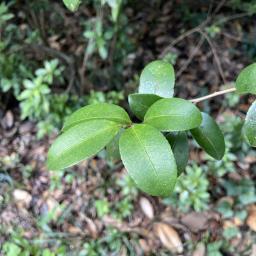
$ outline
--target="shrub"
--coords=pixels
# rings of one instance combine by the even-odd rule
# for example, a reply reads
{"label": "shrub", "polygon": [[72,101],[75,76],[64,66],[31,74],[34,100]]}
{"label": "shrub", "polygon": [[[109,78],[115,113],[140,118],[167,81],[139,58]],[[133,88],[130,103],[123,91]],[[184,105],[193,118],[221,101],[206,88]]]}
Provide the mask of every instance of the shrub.
{"label": "shrub", "polygon": [[[197,143],[212,157],[218,160],[222,159],[225,153],[225,141],[221,130],[213,118],[206,113],[201,113],[194,103],[225,93],[235,91],[241,94],[250,93],[255,94],[256,68],[256,63],[249,66],[242,70],[236,81],[236,87],[217,93],[190,101],[173,97],[174,91],[175,75],[172,65],[164,61],[159,60],[149,63],[142,71],[138,93],[129,95],[129,104],[132,111],[138,119],[143,120],[143,124],[133,124],[126,111],[119,106],[105,103],[89,105],[78,110],[68,117],[62,129],[62,133],[52,145],[48,154],[48,168],[54,170],[63,169],[90,157],[98,152],[112,141],[121,129],[125,129],[119,139],[119,149],[122,160],[128,172],[139,188],[146,193],[156,196],[168,196],[173,191],[177,177],[183,170],[188,160],[188,150],[187,135],[189,131]],[[243,134],[250,146],[256,146],[256,102],[254,102],[249,110],[243,126]]]}

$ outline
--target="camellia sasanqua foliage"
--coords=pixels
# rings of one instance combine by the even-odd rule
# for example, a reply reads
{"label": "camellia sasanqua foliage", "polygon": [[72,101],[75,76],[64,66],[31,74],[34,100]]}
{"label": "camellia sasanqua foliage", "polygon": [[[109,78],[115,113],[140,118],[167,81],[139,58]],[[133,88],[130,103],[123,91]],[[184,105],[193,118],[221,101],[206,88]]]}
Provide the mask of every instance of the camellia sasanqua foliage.
{"label": "camellia sasanqua foliage", "polygon": [[[91,157],[106,147],[111,147],[111,152],[114,144],[119,151],[123,164],[138,187],[144,192],[154,196],[169,196],[173,191],[177,178],[187,166],[189,153],[187,136],[190,133],[197,143],[212,157],[218,160],[222,159],[225,151],[225,144],[223,134],[215,121],[209,114],[201,112],[197,106],[189,100],[173,97],[174,92],[175,78],[174,70],[171,64],[162,60],[157,60],[148,64],[141,73],[138,93],[130,94],[128,99],[131,110],[142,123],[133,123],[127,112],[122,108],[114,104],[103,103],[88,105],[78,110],[68,117],[59,136],[54,142],[48,152],[48,168],[52,170],[64,169],[78,163],[83,160]],[[239,94],[249,93],[256,94],[256,64],[252,64],[241,71],[236,81],[236,89]],[[243,132],[247,142],[252,146],[256,147],[256,103],[252,104],[245,120]]]}

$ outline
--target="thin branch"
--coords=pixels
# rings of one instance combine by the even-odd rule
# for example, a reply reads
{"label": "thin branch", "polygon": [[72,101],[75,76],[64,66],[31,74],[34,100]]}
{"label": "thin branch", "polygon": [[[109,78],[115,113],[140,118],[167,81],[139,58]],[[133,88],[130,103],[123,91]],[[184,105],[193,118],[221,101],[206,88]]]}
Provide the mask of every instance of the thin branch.
{"label": "thin branch", "polygon": [[203,35],[208,43],[212,51],[215,61],[217,65],[218,70],[224,84],[226,84],[226,81],[224,73],[222,67],[221,62],[217,53],[217,51],[214,45],[209,37],[206,33],[201,30],[197,31],[202,34],[200,35]]}
{"label": "thin branch", "polygon": [[216,15],[221,8],[222,8],[226,1],[227,0],[224,0],[220,1],[216,8],[213,12],[213,15]]}
{"label": "thin branch", "polygon": [[241,38],[241,37],[233,35],[234,34],[230,34],[226,32],[220,32],[220,34],[224,36],[237,42],[244,43],[248,43],[248,41]]}
{"label": "thin branch", "polygon": [[177,74],[177,78],[180,77],[181,74],[185,71],[192,61],[194,57],[198,52],[198,51],[201,47],[203,44],[205,40],[205,39],[202,35],[199,41],[193,50],[187,61],[186,61],[178,71]]}
{"label": "thin branch", "polygon": [[187,37],[191,35],[196,32],[198,32],[198,30],[202,25],[201,23],[200,25],[193,28],[187,31],[179,36],[175,39],[174,39],[172,43],[171,43],[166,47],[165,48],[160,55],[160,58],[163,58],[174,46],[175,45]]}
{"label": "thin branch", "polygon": [[198,98],[189,100],[193,103],[197,103],[202,101],[205,100],[216,97],[220,95],[226,94],[232,92],[236,91],[236,88],[234,87],[220,91],[214,92],[214,93]]}
{"label": "thin branch", "polygon": [[213,25],[217,25],[217,26],[222,24],[233,20],[236,19],[244,18],[245,17],[250,16],[252,15],[248,12],[244,13],[240,13],[233,15],[225,17],[224,18],[213,23]]}
{"label": "thin branch", "polygon": [[[174,39],[172,43],[171,43],[166,47],[165,48],[160,55],[161,59],[162,58],[178,43],[187,37],[188,37],[196,32],[200,31],[199,30],[204,28],[211,20],[212,19],[211,14],[213,5],[213,1],[211,1],[211,2],[208,9],[207,13],[207,17],[206,18],[202,23],[195,27],[189,30],[188,30],[179,36],[175,39]],[[215,9],[214,12],[216,11]]]}

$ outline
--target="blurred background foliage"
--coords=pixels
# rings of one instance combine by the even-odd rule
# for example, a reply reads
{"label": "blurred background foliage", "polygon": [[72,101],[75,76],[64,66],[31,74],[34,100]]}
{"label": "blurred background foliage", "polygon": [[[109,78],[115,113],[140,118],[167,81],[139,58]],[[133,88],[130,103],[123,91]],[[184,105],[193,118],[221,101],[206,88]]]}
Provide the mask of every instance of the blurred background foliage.
{"label": "blurred background foliage", "polygon": [[190,153],[190,164],[181,176],[171,197],[162,199],[149,197],[138,191],[118,160],[118,155],[110,155],[113,145],[93,159],[86,161],[77,167],[58,172],[49,172],[44,165],[48,146],[60,129],[66,116],[81,106],[101,102],[120,104],[129,111],[126,101],[128,94],[136,91],[140,71],[150,60],[163,59],[175,65],[177,96],[185,98],[199,97],[232,85],[237,74],[242,67],[256,60],[256,0],[193,1],[177,0],[173,1],[151,0],[134,1],[126,0],[84,0],[76,13],[70,13],[60,1],[39,0],[35,1],[10,0],[0,2],[0,203],[0,254],[9,256],[102,255],[254,255],[256,250],[256,152],[244,143],[240,132],[248,105],[253,101],[253,97],[232,94],[201,103],[201,109],[214,115],[225,134],[227,152],[221,161],[216,161],[203,154],[197,145],[193,144],[193,149]]}

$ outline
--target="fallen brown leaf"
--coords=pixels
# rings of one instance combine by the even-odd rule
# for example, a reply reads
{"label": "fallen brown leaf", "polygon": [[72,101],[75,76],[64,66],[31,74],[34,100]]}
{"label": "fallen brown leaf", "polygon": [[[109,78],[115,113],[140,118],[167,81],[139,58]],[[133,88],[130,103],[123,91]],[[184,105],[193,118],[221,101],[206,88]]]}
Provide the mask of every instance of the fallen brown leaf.
{"label": "fallen brown leaf", "polygon": [[68,233],[72,234],[73,235],[78,235],[82,234],[82,230],[79,228],[75,226],[69,224],[68,226],[67,224],[67,229]]}
{"label": "fallen brown leaf", "polygon": [[152,205],[148,199],[144,197],[143,196],[140,200],[140,206],[142,210],[146,217],[150,218],[148,219],[153,219],[154,217],[154,210]]}
{"label": "fallen brown leaf", "polygon": [[143,253],[148,253],[152,250],[151,249],[148,243],[145,239],[140,239],[139,242],[139,244],[141,248],[143,251]]}
{"label": "fallen brown leaf", "polygon": [[96,225],[93,221],[93,220],[85,216],[84,218],[85,218],[88,228],[90,235],[95,239],[97,238],[99,234],[98,229]]}
{"label": "fallen brown leaf", "polygon": [[177,233],[175,229],[174,229],[170,226],[164,223],[155,223],[154,228],[154,230],[156,234],[160,240],[164,247],[165,247],[173,253],[182,253],[183,251],[183,246],[180,238],[178,233]]}
{"label": "fallen brown leaf", "polygon": [[188,214],[183,217],[182,216],[181,222],[186,226],[193,232],[198,232],[198,231],[206,229],[207,227],[208,218],[206,213],[201,213],[193,212]]}
{"label": "fallen brown leaf", "polygon": [[249,213],[248,217],[246,221],[246,223],[249,227],[252,230],[256,232],[256,205],[252,205],[249,209]]}

